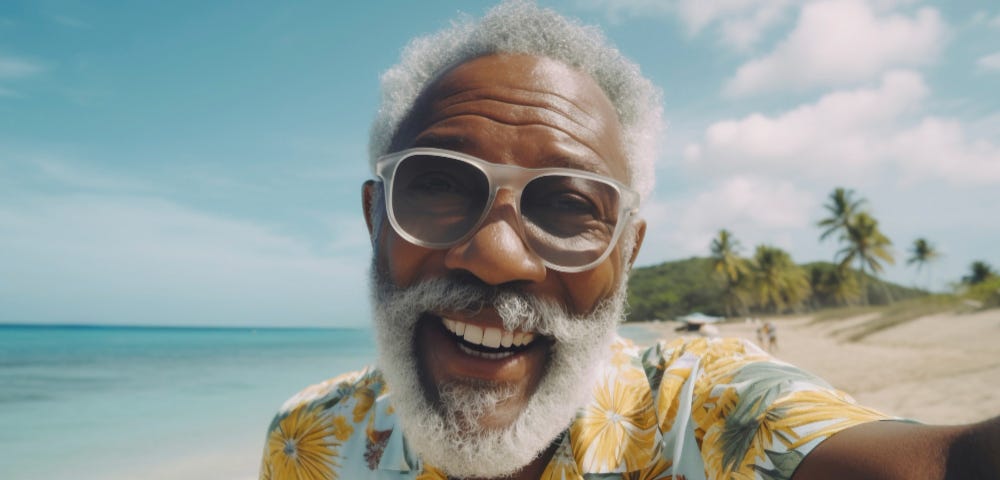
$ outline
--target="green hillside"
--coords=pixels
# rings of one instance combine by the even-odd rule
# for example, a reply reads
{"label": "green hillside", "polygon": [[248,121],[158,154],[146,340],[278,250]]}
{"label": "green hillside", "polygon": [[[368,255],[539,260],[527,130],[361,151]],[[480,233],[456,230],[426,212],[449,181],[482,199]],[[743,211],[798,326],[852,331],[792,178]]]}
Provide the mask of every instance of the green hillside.
{"label": "green hillside", "polygon": [[[711,270],[711,258],[692,257],[687,259],[667,262],[658,265],[636,268],[629,279],[629,310],[627,321],[645,321],[659,319],[670,319],[697,311],[710,315],[725,316],[722,281]],[[827,262],[814,262],[800,265],[810,279],[812,294],[796,311],[811,310],[844,305],[824,289],[824,279],[837,268],[834,264]],[[870,304],[879,305],[925,295],[926,292],[883,281],[865,274],[865,282]],[[756,311],[752,306],[750,313],[773,313]]]}

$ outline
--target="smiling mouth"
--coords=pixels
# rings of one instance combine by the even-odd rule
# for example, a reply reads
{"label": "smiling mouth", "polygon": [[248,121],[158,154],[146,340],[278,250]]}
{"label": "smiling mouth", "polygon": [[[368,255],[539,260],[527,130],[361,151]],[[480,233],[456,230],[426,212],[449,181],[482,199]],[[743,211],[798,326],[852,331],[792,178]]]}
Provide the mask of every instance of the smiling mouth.
{"label": "smiling mouth", "polygon": [[525,350],[536,341],[536,334],[531,332],[514,332],[492,327],[487,327],[442,317],[442,324],[458,341],[458,347],[463,353],[475,357],[493,360],[498,360],[507,358]]}

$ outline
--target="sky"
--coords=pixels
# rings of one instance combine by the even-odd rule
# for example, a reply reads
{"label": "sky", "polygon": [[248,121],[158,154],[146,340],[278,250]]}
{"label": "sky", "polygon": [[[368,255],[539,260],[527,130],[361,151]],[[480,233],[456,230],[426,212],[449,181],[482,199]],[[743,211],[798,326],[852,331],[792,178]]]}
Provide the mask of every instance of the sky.
{"label": "sky", "polygon": [[[368,177],[367,134],[377,104],[379,75],[395,63],[408,40],[444,28],[461,14],[480,16],[493,2],[176,1],[172,2],[11,0],[0,3],[0,323],[40,323],[238,326],[365,326],[369,320],[367,273],[371,250],[360,207],[361,185]],[[637,264],[641,266],[708,254],[709,242],[721,227],[732,231],[748,256],[761,243],[785,248],[799,262],[835,259],[837,240],[818,241],[825,199],[836,186],[855,189],[892,241],[897,264],[887,267],[885,277],[902,284],[947,289],[978,259],[1000,268],[1000,8],[991,1],[841,0],[557,0],[538,3],[596,26],[663,91],[666,130],[656,165],[657,188],[642,208],[649,227]],[[943,255],[921,272],[905,263],[916,238],[927,238]]]}

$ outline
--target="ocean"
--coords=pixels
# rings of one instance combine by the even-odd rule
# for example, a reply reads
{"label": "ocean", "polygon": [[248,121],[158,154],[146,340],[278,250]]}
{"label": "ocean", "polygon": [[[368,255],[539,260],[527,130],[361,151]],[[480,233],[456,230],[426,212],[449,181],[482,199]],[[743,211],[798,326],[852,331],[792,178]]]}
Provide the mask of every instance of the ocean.
{"label": "ocean", "polygon": [[[374,333],[367,329],[284,329],[0,326],[0,479],[7,480],[162,480],[248,480],[256,478],[267,427],[280,405],[300,389],[342,373],[359,369],[375,361]],[[619,333],[638,340],[648,333],[638,327],[622,326]]]}
{"label": "ocean", "polygon": [[371,364],[376,356],[372,331],[363,329],[251,329],[0,326],[0,478],[7,480],[62,479],[127,479],[244,480],[256,478],[267,427],[281,403],[307,385]]}

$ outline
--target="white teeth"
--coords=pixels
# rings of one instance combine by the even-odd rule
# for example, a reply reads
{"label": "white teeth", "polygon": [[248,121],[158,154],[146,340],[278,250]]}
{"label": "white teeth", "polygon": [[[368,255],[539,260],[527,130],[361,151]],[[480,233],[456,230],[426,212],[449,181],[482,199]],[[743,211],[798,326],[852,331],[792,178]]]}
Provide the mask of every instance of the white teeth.
{"label": "white teeth", "polygon": [[502,333],[499,329],[495,328],[486,328],[484,331],[482,341],[482,345],[492,348],[498,348],[501,344]]}
{"label": "white teeth", "polygon": [[[528,332],[513,332],[491,327],[482,327],[474,324],[470,324],[446,318],[442,318],[442,322],[445,328],[457,336],[461,337],[467,342],[476,345],[481,345],[491,348],[498,348],[502,346],[506,348],[512,346],[516,347],[529,344],[534,340],[535,334]],[[485,358],[494,358],[492,357],[482,357]]]}
{"label": "white teeth", "polygon": [[468,342],[474,344],[482,344],[483,336],[483,329],[476,325],[467,324],[464,333],[464,339]]}

